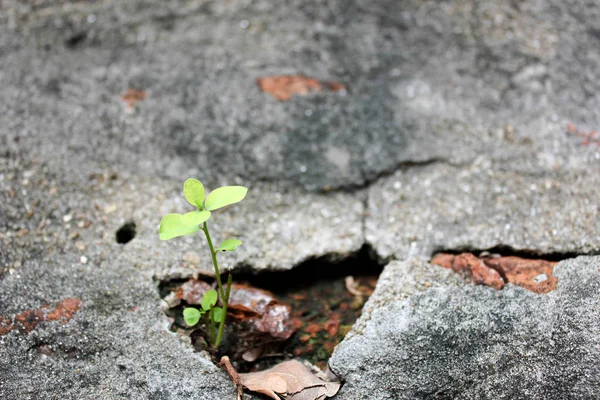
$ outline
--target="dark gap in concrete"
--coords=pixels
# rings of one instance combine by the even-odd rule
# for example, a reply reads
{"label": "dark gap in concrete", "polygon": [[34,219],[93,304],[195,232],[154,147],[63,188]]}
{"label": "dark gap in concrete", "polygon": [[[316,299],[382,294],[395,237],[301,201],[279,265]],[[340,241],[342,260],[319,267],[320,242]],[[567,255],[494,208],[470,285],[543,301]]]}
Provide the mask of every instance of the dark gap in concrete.
{"label": "dark gap in concrete", "polygon": [[456,255],[463,253],[471,253],[477,256],[482,254],[499,255],[504,257],[513,256],[528,259],[542,259],[548,261],[553,261],[557,262],[581,256],[591,256],[600,254],[600,250],[588,253],[574,252],[548,252],[546,253],[536,249],[516,249],[510,246],[504,245],[499,245],[491,248],[483,249],[465,246],[450,249],[446,248],[438,248],[432,252],[431,257],[432,257],[439,253],[444,253]]}
{"label": "dark gap in concrete", "polygon": [[[240,284],[246,287],[270,291],[280,304],[291,306],[291,316],[298,330],[284,342],[279,342],[262,334],[258,334],[258,340],[246,337],[252,329],[246,321],[229,318],[226,330],[230,337],[223,340],[224,353],[229,355],[238,371],[242,372],[267,368],[286,359],[301,357],[324,369],[335,347],[343,338],[360,315],[364,304],[373,291],[384,265],[372,248],[365,244],[360,250],[346,255],[331,254],[306,260],[290,270],[253,273],[250,266],[238,267],[234,273],[234,284]],[[190,329],[183,321],[182,314],[185,307],[197,304],[189,304],[183,299],[176,300],[176,291],[184,284],[191,281],[187,279],[174,279],[159,282],[158,288],[160,296],[171,306],[164,311],[172,320],[171,330],[191,336],[195,350],[202,350],[205,345],[201,339],[201,329]],[[261,357],[254,361],[244,361],[242,354],[245,350],[253,350],[258,348],[262,352]],[[213,284],[209,277],[205,282]]]}
{"label": "dark gap in concrete", "polygon": [[65,46],[68,48],[72,49],[77,47],[85,41],[87,37],[87,32],[84,31],[75,33],[65,40]]}
{"label": "dark gap in concrete", "polygon": [[347,255],[331,254],[306,260],[289,270],[252,273],[251,267],[239,267],[234,274],[234,280],[239,281],[245,281],[254,286],[270,291],[275,294],[284,293],[292,289],[296,289],[313,285],[318,280],[334,280],[348,276],[371,274],[379,275],[382,271],[385,264],[380,262],[377,254],[370,245],[366,244],[356,252]]}
{"label": "dark gap in concrete", "polygon": [[130,221],[122,225],[116,232],[115,237],[117,243],[121,244],[125,244],[131,241],[136,235],[136,229],[137,227],[135,221]]}

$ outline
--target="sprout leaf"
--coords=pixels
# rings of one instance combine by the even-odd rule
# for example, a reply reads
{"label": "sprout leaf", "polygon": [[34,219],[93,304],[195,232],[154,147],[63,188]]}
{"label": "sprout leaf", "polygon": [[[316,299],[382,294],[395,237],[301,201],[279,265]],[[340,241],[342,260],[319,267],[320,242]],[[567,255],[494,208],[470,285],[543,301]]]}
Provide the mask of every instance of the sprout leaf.
{"label": "sprout leaf", "polygon": [[168,214],[162,218],[160,225],[159,231],[159,235],[161,240],[167,240],[171,239],[175,237],[181,236],[193,233],[199,230],[199,226],[191,226],[185,223],[182,218],[183,216],[180,214]]}
{"label": "sprout leaf", "polygon": [[217,293],[215,290],[211,289],[207,291],[206,291],[202,299],[201,305],[204,310],[208,310],[216,304],[218,297]]}
{"label": "sprout leaf", "polygon": [[185,308],[183,312],[183,316],[185,321],[188,326],[192,326],[196,325],[199,321],[202,314],[198,309],[194,308]]}
{"label": "sprout leaf", "polygon": [[220,307],[214,307],[212,311],[212,318],[214,322],[221,322],[221,321],[223,317],[223,309]]}
{"label": "sprout leaf", "polygon": [[212,214],[208,211],[195,211],[184,214],[181,219],[184,224],[190,226],[197,226],[203,223],[209,219]]}
{"label": "sprout leaf", "polygon": [[205,196],[205,190],[203,185],[198,179],[188,178],[185,182],[183,187],[184,195],[187,201],[191,204],[201,209],[204,202]]}
{"label": "sprout leaf", "polygon": [[232,204],[239,202],[245,198],[248,189],[244,187],[240,186],[225,186],[216,189],[211,192],[206,198],[205,205],[205,210],[211,211]]}
{"label": "sprout leaf", "polygon": [[235,239],[225,239],[220,245],[216,250],[215,248],[215,252],[220,251],[232,251],[242,244],[241,240]]}

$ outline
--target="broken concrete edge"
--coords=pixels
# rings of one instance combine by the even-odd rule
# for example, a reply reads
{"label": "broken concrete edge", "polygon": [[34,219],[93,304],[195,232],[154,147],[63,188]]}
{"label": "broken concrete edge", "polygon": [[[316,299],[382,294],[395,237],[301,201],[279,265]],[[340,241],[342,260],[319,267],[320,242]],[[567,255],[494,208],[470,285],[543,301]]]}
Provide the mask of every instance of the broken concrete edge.
{"label": "broken concrete edge", "polygon": [[[374,292],[363,307],[361,315],[341,343],[336,348],[355,337],[363,335],[363,331],[371,319],[375,310],[384,306],[387,302],[386,298],[393,298],[397,301],[406,301],[414,295],[447,286],[454,285],[458,287],[483,285],[488,286],[490,290],[499,290],[496,287],[472,280],[465,279],[450,267],[439,265],[449,260],[443,256],[452,256],[452,260],[459,255],[444,254],[441,258],[428,261],[421,257],[414,257],[403,260],[392,260],[385,267],[379,278]],[[576,259],[593,257],[596,255],[588,255],[584,254],[566,258],[560,261],[552,262],[553,273],[560,275],[560,268],[566,263]],[[422,275],[414,276],[408,271],[420,265],[443,267],[430,270]],[[528,291],[538,295],[541,294],[511,282],[505,282],[500,289],[510,287],[515,289]],[[328,369],[344,383],[344,377],[335,371],[335,367],[328,363]],[[561,284],[559,278],[555,277],[557,282],[554,289],[559,288]],[[399,273],[398,270],[406,270],[406,273]],[[389,285],[393,281],[397,284]],[[436,260],[439,264],[432,262]],[[335,352],[330,361],[334,358]],[[477,261],[479,259],[473,256]]]}
{"label": "broken concrete edge", "polygon": [[[557,396],[547,396],[557,390],[553,384],[563,376],[580,376],[583,381],[594,383],[598,355],[595,337],[599,321],[594,317],[600,288],[600,257],[581,256],[559,262],[554,271],[559,280],[557,289],[545,295],[536,294],[515,285],[509,285],[501,291],[467,282],[451,271],[415,258],[389,263],[380,279],[375,292],[363,309],[363,313],[351,331],[335,350],[329,362],[330,369],[345,382],[339,396],[351,400],[364,398],[368,395],[387,399],[392,392],[396,398],[423,398],[423,391],[440,394],[459,393],[465,398],[480,398],[481,390],[488,390],[489,398],[501,397],[506,379],[514,380],[512,393],[536,393],[535,398],[570,398],[581,389],[565,384]],[[491,374],[475,387],[470,377],[457,374],[455,369],[470,368],[485,369],[487,364],[497,365],[498,357],[509,357],[513,362],[502,367],[506,374]],[[581,332],[574,339],[563,324],[579,319]],[[543,381],[527,373],[532,370],[544,370],[552,376]],[[480,328],[473,335],[471,323]]]}

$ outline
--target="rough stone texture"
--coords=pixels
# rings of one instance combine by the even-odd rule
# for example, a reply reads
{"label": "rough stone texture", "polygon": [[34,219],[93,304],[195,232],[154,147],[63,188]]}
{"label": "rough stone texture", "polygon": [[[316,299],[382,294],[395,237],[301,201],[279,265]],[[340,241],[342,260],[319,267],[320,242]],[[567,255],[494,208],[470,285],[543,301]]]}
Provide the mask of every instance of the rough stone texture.
{"label": "rough stone texture", "polygon": [[600,175],[597,168],[598,162],[582,159],[579,165],[563,166],[556,170],[539,168],[537,173],[526,174],[521,171],[503,171],[482,163],[460,168],[439,164],[399,172],[373,185],[369,192],[368,212],[370,216],[366,221],[366,240],[372,244],[381,257],[402,259],[411,256],[430,257],[434,252],[448,249],[483,250],[506,245],[516,250],[537,253],[597,253],[600,247]]}
{"label": "rough stone texture", "polygon": [[[310,257],[343,257],[370,242],[381,258],[429,257],[435,249],[485,249],[499,245],[538,252],[598,253],[599,249],[599,147],[567,133],[567,122],[585,133],[600,127],[599,31],[600,7],[592,1],[495,1],[293,0],[283,4],[263,0],[91,1],[5,0],[0,3],[0,316],[4,319],[74,297],[83,302],[69,322],[44,321],[28,334],[14,331],[0,337],[0,398],[230,398],[234,393],[227,377],[202,354],[194,354],[184,340],[168,332],[157,291],[158,278],[191,276],[197,268],[210,269],[201,238],[191,237],[160,243],[156,230],[161,214],[189,210],[181,195],[182,180],[193,175],[212,187],[228,183],[251,186],[247,201],[216,214],[211,226],[215,240],[238,235],[245,244],[223,261],[225,267],[285,270]],[[313,93],[281,102],[257,88],[257,77],[297,74],[347,85],[347,91]],[[564,311],[568,334],[575,338],[539,359],[540,366],[562,361],[563,352],[598,354],[578,336],[590,321]],[[500,292],[466,286],[441,270],[438,285],[473,292],[473,296],[536,296],[512,289]],[[114,243],[117,229],[131,219],[137,223],[137,236],[125,246]],[[147,93],[132,108],[119,97],[133,88]],[[515,332],[536,332],[536,323],[517,319]],[[465,319],[462,328],[472,337],[486,330]],[[587,397],[592,377],[572,390],[573,396]],[[380,382],[363,375],[361,380],[381,392]],[[486,383],[489,370],[475,377],[473,387]],[[507,361],[496,375],[508,380],[510,367]],[[464,365],[476,362],[465,348]],[[518,378],[538,379],[533,369]],[[564,368],[585,368],[585,357],[581,363]],[[567,389],[557,379],[556,392]]]}
{"label": "rough stone texture", "polygon": [[586,399],[597,398],[599,394],[600,330],[600,257],[580,257],[559,263],[554,269],[559,281],[557,290],[544,295],[537,295],[510,284],[500,291],[487,287],[467,284],[450,271],[415,259],[390,263],[381,275],[376,291],[364,307],[363,314],[330,359],[331,369],[347,381],[337,396],[341,399],[413,399],[417,398],[504,399],[536,398],[551,399],[577,398]]}

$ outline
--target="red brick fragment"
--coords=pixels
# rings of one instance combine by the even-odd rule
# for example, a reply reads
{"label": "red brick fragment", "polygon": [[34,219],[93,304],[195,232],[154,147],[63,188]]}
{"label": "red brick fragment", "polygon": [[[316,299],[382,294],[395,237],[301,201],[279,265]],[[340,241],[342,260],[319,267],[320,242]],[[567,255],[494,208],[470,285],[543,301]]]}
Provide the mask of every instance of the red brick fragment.
{"label": "red brick fragment", "polygon": [[81,306],[81,300],[76,298],[67,298],[57,305],[57,306],[54,310],[47,314],[45,320],[50,321],[62,320],[64,325],[72,318],[73,314],[79,310]]}
{"label": "red brick fragment", "polygon": [[340,325],[340,321],[339,316],[334,314],[335,315],[331,316],[329,320],[325,322],[324,327],[324,328],[331,337],[335,336],[338,332],[339,327]]}
{"label": "red brick fragment", "polygon": [[431,264],[440,266],[444,268],[451,269],[452,269],[453,262],[456,255],[444,253],[439,253],[434,256],[430,262]]}
{"label": "red brick fragment", "polygon": [[484,262],[489,266],[501,272],[507,281],[518,285],[537,294],[547,293],[555,289],[559,279],[553,275],[553,269],[556,263],[540,259],[527,259],[511,256],[506,257],[490,258],[484,258]]}
{"label": "red brick fragment", "polygon": [[588,132],[584,132],[571,123],[567,124],[567,134],[576,135],[582,139],[581,144],[585,146],[589,146],[590,144],[594,144],[600,147],[600,140],[599,133],[593,130]]}
{"label": "red brick fragment", "polygon": [[555,289],[559,278],[551,274],[556,263],[540,259],[527,259],[515,256],[497,257],[484,257],[478,258],[471,253],[464,253],[457,255],[439,253],[432,258],[431,263],[446,268],[450,268],[455,272],[471,276],[474,282],[500,289],[507,283],[512,283],[538,294],[546,293]]}
{"label": "red brick fragment", "polygon": [[486,266],[482,261],[470,253],[462,253],[455,257],[452,266],[452,270],[456,272],[465,271],[469,271],[471,274],[474,282],[478,284],[483,284],[499,290],[504,287],[504,282],[500,274],[495,270]]}
{"label": "red brick fragment", "polygon": [[74,298],[67,298],[62,301],[51,311],[47,312],[49,307],[45,304],[38,309],[32,310],[26,310],[21,313],[16,315],[13,322],[9,319],[3,322],[0,316],[0,335],[4,335],[15,329],[25,333],[31,332],[40,322],[61,320],[65,324],[72,318],[73,314],[79,310],[82,303],[80,299]]}
{"label": "red brick fragment", "polygon": [[314,323],[309,323],[305,329],[304,330],[305,332],[309,334],[313,337],[316,337],[316,334],[322,330],[322,329],[318,324]]}
{"label": "red brick fragment", "polygon": [[131,108],[133,108],[136,104],[138,102],[146,98],[146,92],[142,90],[139,90],[131,88],[125,92],[120,95],[121,100],[122,100]]}
{"label": "red brick fragment", "polygon": [[321,92],[324,86],[331,91],[339,91],[346,88],[343,84],[336,82],[320,82],[313,78],[309,78],[303,75],[276,75],[259,78],[256,81],[261,91],[266,92],[270,94],[277,99],[283,101],[288,101],[294,95],[305,95],[311,92]]}

